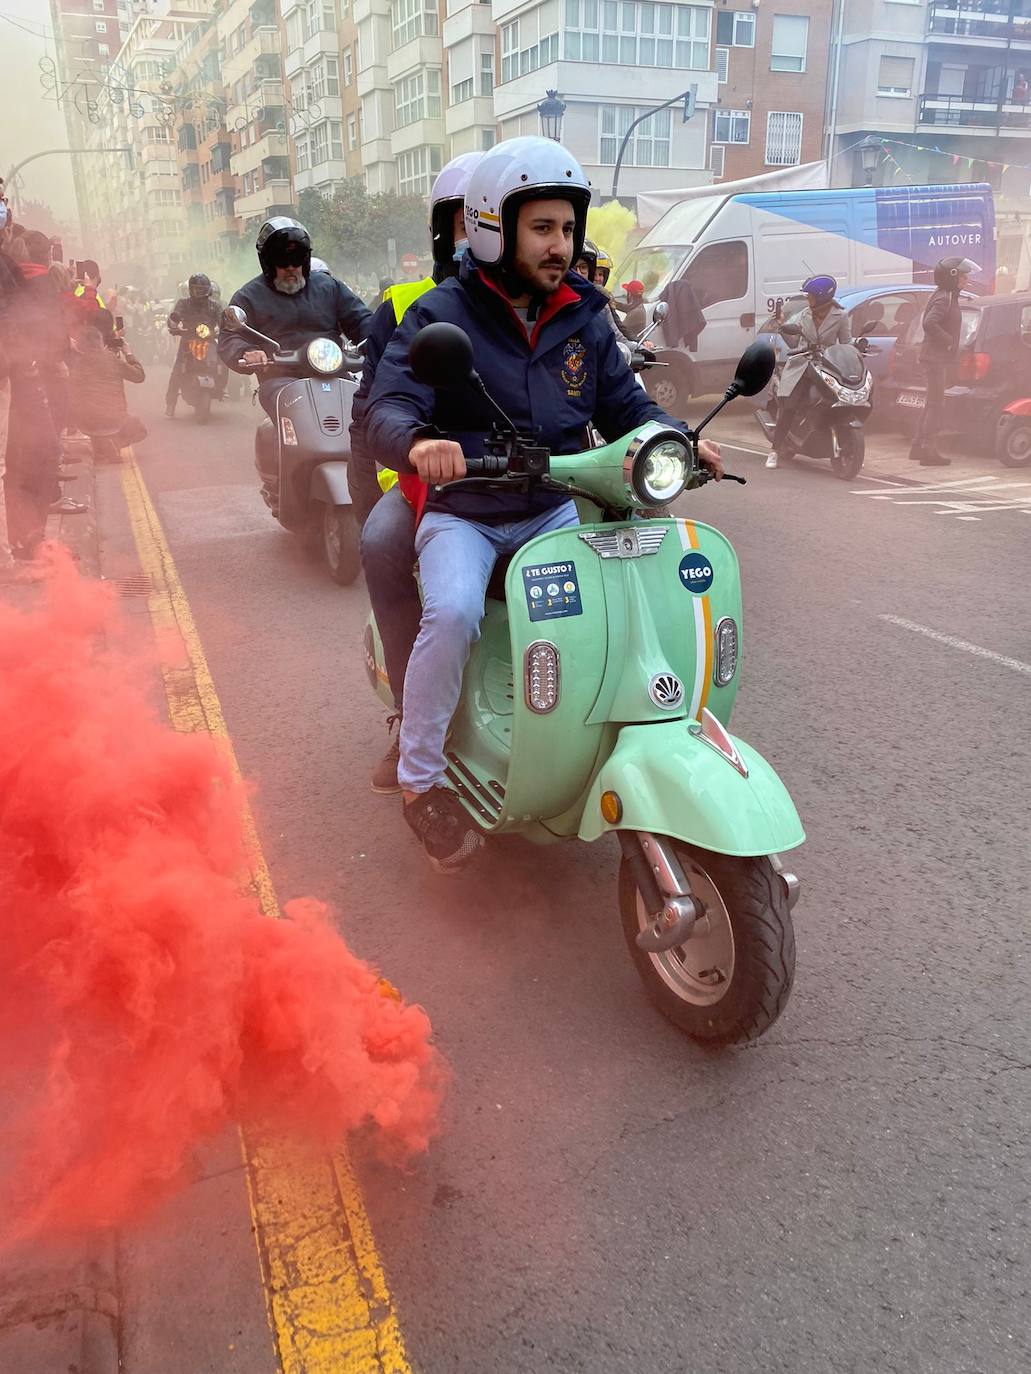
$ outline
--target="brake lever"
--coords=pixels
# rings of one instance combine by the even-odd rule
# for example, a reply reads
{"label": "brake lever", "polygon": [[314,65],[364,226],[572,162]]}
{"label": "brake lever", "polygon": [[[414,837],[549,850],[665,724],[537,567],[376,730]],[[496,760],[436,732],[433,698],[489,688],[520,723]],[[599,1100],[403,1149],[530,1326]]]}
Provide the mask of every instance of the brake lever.
{"label": "brake lever", "polygon": [[727,481],[732,481],[743,485],[747,484],[747,479],[743,477],[724,471],[722,480]]}

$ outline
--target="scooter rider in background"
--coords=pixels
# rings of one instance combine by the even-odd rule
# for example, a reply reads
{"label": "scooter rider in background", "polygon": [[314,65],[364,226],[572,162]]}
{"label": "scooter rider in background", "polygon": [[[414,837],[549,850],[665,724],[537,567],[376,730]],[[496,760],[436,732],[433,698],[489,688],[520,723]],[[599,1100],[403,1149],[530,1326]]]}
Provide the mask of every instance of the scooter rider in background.
{"label": "scooter rider in background", "polygon": [[[478,635],[490,573],[498,556],[514,551],[536,535],[577,523],[576,507],[566,493],[539,486],[527,492],[491,482],[448,489],[466,475],[465,454],[481,456],[495,417],[473,390],[439,394],[415,379],[407,360],[411,341],[422,327],[437,320],[458,324],[470,335],[477,368],[488,391],[522,433],[533,433],[556,454],[578,452],[589,423],[610,440],[651,419],[683,429],[648,398],[623,358],[607,319],[607,299],[593,285],[568,271],[582,250],[591,188],[584,172],[569,152],[548,138],[522,137],[502,142],[485,154],[469,180],[465,195],[468,247],[457,278],[445,282],[412,306],[379,363],[368,411],[368,439],[378,458],[403,472],[417,473],[427,484],[415,540],[425,611],[406,674],[398,776],[404,795],[403,815],[439,871],[455,871],[470,860],[483,842],[455,795],[445,785],[444,744],[471,645]],[[703,461],[722,476],[717,449],[705,446]]]}
{"label": "scooter rider in background", "polygon": [[952,461],[940,452],[936,440],[941,427],[945,393],[958,352],[962,318],[959,302],[959,294],[966,289],[970,275],[978,271],[978,265],[969,259],[954,256],[940,260],[933,271],[937,289],[931,297],[923,314],[924,337],[920,353],[920,362],[926,374],[926,398],[918,432],[908,456],[922,466],[948,466]]}
{"label": "scooter rider in background", "polygon": [[847,314],[835,300],[838,285],[836,279],[829,275],[815,275],[803,283],[802,290],[807,298],[807,307],[789,321],[783,321],[783,302],[778,302],[775,319],[779,332],[789,345],[789,352],[781,371],[777,392],[778,406],[772,448],[764,466],[775,470],[790,430],[794,409],[792,397],[808,366],[808,354],[813,347],[826,348],[836,344],[851,344],[852,338]]}
{"label": "scooter rider in background", "polygon": [[169,380],[166,396],[166,418],[175,418],[175,409],[180,390],[185,357],[189,346],[189,338],[197,324],[203,323],[208,325],[214,333],[217,328],[219,315],[218,306],[213,296],[211,281],[205,273],[195,273],[190,276],[187,287],[187,294],[177,300],[167,319],[168,333],[179,338],[178,349]]}
{"label": "scooter rider in background", "polygon": [[[464,193],[469,177],[484,155],[478,152],[460,155],[444,166],[433,184],[430,199],[430,226],[433,260],[431,279],[389,287],[369,329],[362,378],[351,409],[352,469],[356,475],[355,491],[368,506],[358,512],[363,523],[362,558],[369,596],[382,639],[385,662],[395,706],[387,726],[400,724],[405,671],[420,626],[422,603],[413,574],[415,562],[415,503],[421,483],[415,477],[406,477],[381,496],[374,455],[365,438],[366,411],[379,360],[410,305],[438,283],[456,275],[467,244],[464,222]],[[397,794],[398,736],[394,737],[383,759],[373,769],[371,789],[380,794]]]}
{"label": "scooter rider in background", "polygon": [[[317,338],[328,337],[341,344],[343,335],[355,345],[366,337],[372,317],[365,304],[344,284],[326,272],[311,273],[312,244],[307,229],[293,218],[277,216],[263,224],[255,242],[262,273],[236,291],[228,304],[242,308],[251,327],[277,341],[284,350],[298,350]],[[272,364],[265,352],[240,335],[224,330],[219,334],[218,355],[227,366],[238,373],[263,368],[258,394],[266,413],[276,422],[276,394],[292,378]]]}

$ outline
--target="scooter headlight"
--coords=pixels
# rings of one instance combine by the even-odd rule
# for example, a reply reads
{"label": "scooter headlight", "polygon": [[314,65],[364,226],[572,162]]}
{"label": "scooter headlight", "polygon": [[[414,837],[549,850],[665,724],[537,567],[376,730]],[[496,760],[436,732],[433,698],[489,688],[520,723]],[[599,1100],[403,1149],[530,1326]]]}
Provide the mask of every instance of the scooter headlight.
{"label": "scooter headlight", "polygon": [[675,499],[685,488],[692,461],[691,448],[684,437],[670,430],[663,430],[653,438],[646,441],[631,459],[630,484],[638,500],[648,505],[664,505]]}
{"label": "scooter headlight", "polygon": [[206,339],[210,337],[211,331],[210,327],[205,324],[201,323],[196,326],[195,332],[198,338],[202,339]]}
{"label": "scooter headlight", "polygon": [[310,367],[317,372],[324,374],[330,374],[336,372],[342,365],[344,356],[342,348],[333,340],[326,338],[319,338],[310,343],[307,350],[307,360]]}

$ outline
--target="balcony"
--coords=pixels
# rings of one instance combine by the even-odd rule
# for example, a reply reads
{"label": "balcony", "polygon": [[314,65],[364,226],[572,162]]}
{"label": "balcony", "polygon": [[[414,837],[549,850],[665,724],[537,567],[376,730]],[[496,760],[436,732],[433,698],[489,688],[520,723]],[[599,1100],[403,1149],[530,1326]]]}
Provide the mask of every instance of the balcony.
{"label": "balcony", "polygon": [[493,97],[474,97],[448,107],[445,113],[445,127],[448,135],[452,136],[474,127],[493,128],[495,124]]}
{"label": "balcony", "polygon": [[308,64],[321,55],[338,56],[340,46],[339,37],[336,31],[321,28],[312,35],[305,39],[302,50],[304,66]]}
{"label": "balcony", "polygon": [[448,17],[443,21],[442,36],[444,46],[448,48],[474,35],[491,36],[496,32],[491,6],[475,0],[456,11],[450,5]]}
{"label": "balcony", "polygon": [[442,48],[440,36],[424,36],[415,38],[392,51],[387,58],[386,65],[388,79],[392,84],[408,73],[429,67],[440,67],[442,63]]}
{"label": "balcony", "polygon": [[270,131],[246,147],[241,149],[233,155],[232,166],[235,175],[244,175],[257,169],[267,157],[286,157],[288,153],[288,141],[285,135]]}
{"label": "balcony", "polygon": [[928,12],[928,33],[937,38],[965,43],[972,40],[979,46],[994,43],[1027,45],[1031,48],[1031,15],[1025,13],[1028,0],[931,0]]}
{"label": "balcony", "polygon": [[245,196],[236,196],[234,210],[237,218],[249,219],[259,217],[266,217],[273,207],[289,207],[292,203],[292,188],[289,178],[277,178],[269,181],[260,189]]}
{"label": "balcony", "polygon": [[920,126],[940,128],[962,129],[968,132],[990,134],[1031,135],[1031,105],[1025,102],[1015,103],[1011,99],[986,97],[980,98],[961,95],[923,94],[919,101],[918,122]]}

